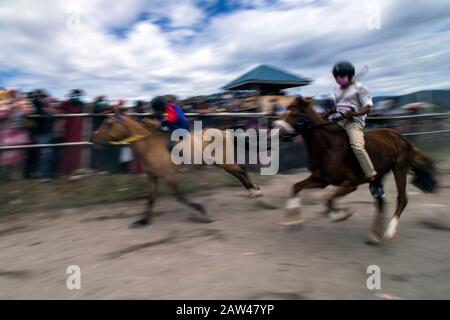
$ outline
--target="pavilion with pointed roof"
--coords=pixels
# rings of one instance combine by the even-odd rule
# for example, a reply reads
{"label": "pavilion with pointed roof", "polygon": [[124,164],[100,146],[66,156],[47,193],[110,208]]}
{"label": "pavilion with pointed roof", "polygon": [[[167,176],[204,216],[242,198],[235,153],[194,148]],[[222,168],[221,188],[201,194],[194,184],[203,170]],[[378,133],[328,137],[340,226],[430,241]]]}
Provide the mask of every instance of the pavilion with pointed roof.
{"label": "pavilion with pointed roof", "polygon": [[279,94],[281,90],[296,87],[304,86],[309,84],[313,81],[305,76],[295,75],[280,69],[267,65],[260,65],[227,84],[222,88],[226,90],[256,90],[263,94],[266,93]]}

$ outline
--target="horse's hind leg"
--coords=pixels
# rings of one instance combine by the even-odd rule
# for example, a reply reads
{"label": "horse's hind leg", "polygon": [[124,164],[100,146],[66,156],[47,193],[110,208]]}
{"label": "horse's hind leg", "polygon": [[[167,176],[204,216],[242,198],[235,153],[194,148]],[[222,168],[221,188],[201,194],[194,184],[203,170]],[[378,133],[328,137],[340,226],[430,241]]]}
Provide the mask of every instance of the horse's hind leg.
{"label": "horse's hind leg", "polygon": [[301,194],[299,197],[297,196],[303,189],[320,188],[324,188],[328,185],[323,182],[318,180],[312,175],[307,178],[293,185],[291,193],[291,198],[287,202],[285,207],[286,213],[286,222],[282,222],[279,224],[288,226],[290,225],[294,225],[302,223],[304,219],[301,219]]}
{"label": "horse's hind leg", "polygon": [[248,188],[247,188],[250,192],[252,197],[260,197],[263,195],[259,187],[260,186],[258,186],[252,182],[246,170],[242,168],[243,172],[242,171],[242,175],[244,179],[248,185]]}
{"label": "horse's hind leg", "polygon": [[383,229],[383,225],[385,212],[385,202],[384,197],[376,197],[375,200],[376,209],[377,211],[375,216],[374,219],[371,232],[366,242],[368,244],[373,245],[377,245],[381,242]]}
{"label": "horse's hind leg", "polygon": [[238,179],[246,189],[250,192],[253,197],[258,197],[262,196],[262,193],[257,185],[253,184],[246,170],[239,165],[238,164],[235,164],[231,165],[223,165],[221,166],[224,170]]}
{"label": "horse's hind leg", "polygon": [[398,222],[400,217],[408,202],[406,191],[407,176],[408,166],[404,164],[398,164],[393,170],[395,180],[398,191],[397,202],[397,207],[393,217],[389,223],[384,235],[384,238],[390,240],[394,239],[397,231]]}
{"label": "horse's hind leg", "polygon": [[155,201],[157,189],[158,187],[158,178],[154,175],[149,173],[147,174],[147,178],[149,189],[149,194],[147,207],[141,219],[134,222],[129,227],[133,228],[145,226],[151,223],[152,218],[153,206]]}

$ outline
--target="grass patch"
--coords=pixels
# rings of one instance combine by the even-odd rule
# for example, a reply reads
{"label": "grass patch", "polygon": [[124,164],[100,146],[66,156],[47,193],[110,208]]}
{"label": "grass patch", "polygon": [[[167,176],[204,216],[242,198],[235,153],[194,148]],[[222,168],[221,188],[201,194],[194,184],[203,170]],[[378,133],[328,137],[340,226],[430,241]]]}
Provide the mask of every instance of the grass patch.
{"label": "grass patch", "polygon": [[[86,176],[77,181],[70,181],[66,179],[58,179],[47,183],[43,183],[36,180],[26,180],[3,182],[0,186],[0,216],[4,215],[56,209],[72,208],[104,203],[112,203],[147,198],[148,190],[145,176],[138,174],[126,174],[124,175],[112,175],[102,176],[98,175]],[[240,182],[234,177],[221,170],[214,168],[204,168],[200,169],[194,169],[178,174],[181,188],[185,193],[191,193],[225,187],[241,187]],[[253,183],[262,184],[271,177],[250,173]],[[158,194],[163,196],[171,193],[163,182],[159,184]]]}

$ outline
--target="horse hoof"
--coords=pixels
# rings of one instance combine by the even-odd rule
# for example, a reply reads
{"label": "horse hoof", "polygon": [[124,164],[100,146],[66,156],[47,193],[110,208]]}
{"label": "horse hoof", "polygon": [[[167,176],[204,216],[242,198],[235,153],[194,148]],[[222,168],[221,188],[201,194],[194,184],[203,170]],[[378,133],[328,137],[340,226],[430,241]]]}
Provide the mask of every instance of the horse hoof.
{"label": "horse hoof", "polygon": [[335,223],[338,222],[344,221],[350,218],[354,213],[349,211],[344,211],[346,212],[332,213],[330,214],[330,218],[331,222]]}
{"label": "horse hoof", "polygon": [[140,219],[142,220],[138,220],[134,222],[129,225],[129,228],[141,228],[146,226],[150,224],[149,220],[147,219]]}
{"label": "horse hoof", "polygon": [[397,231],[398,219],[394,217],[390,222],[383,236],[383,239],[389,241],[393,241],[395,238]]}
{"label": "horse hoof", "polygon": [[263,195],[262,191],[258,189],[251,189],[250,192],[250,196],[251,198],[255,198],[262,197]]}
{"label": "horse hoof", "polygon": [[275,205],[268,203],[263,199],[265,198],[259,197],[261,198],[257,198],[256,203],[257,206],[267,209],[278,209]]}
{"label": "horse hoof", "polygon": [[396,236],[394,235],[390,236],[385,234],[383,237],[383,241],[388,242],[393,242],[395,240]]}
{"label": "horse hoof", "polygon": [[329,217],[331,213],[331,211],[327,209],[327,210],[321,212],[320,215],[323,217]]}
{"label": "horse hoof", "polygon": [[207,212],[205,208],[200,204],[197,204],[195,207],[195,209],[199,212],[201,216],[207,216]]}
{"label": "horse hoof", "polygon": [[211,223],[217,221],[207,216],[203,216],[204,215],[200,216],[195,216],[191,217],[191,220],[195,222],[202,223]]}
{"label": "horse hoof", "polygon": [[378,236],[372,233],[370,234],[369,234],[365,242],[368,245],[374,246],[378,246],[381,245],[381,237]]}
{"label": "horse hoof", "polygon": [[295,226],[299,226],[303,224],[306,221],[303,219],[296,219],[298,220],[293,220],[285,221],[278,223],[279,225],[287,227]]}

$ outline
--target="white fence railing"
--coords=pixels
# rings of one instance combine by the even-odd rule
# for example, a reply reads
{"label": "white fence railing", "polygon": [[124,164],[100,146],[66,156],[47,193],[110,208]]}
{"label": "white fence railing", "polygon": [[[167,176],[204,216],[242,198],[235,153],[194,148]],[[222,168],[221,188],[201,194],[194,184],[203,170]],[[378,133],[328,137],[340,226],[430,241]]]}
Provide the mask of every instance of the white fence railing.
{"label": "white fence railing", "polygon": [[[263,118],[267,117],[272,118],[279,118],[279,116],[275,116],[271,113],[264,112],[254,113],[244,113],[222,112],[220,113],[185,113],[186,117],[213,117],[236,118]],[[367,119],[375,121],[380,120],[399,120],[403,119],[424,118],[431,118],[450,117],[450,113],[426,113],[428,114],[410,115],[402,115],[380,116],[368,116]],[[72,114],[54,114],[53,117],[58,118],[79,118],[102,117],[111,116],[115,114],[113,114],[76,113]],[[127,115],[144,117],[147,116],[149,117],[154,116],[154,113],[127,113]],[[29,115],[28,118],[37,118],[42,117],[41,115]]]}
{"label": "white fence railing", "polygon": [[[280,118],[270,113],[237,113],[224,112],[220,113],[186,113],[187,118],[207,118],[211,117],[232,118],[241,118],[245,119],[250,118]],[[82,141],[80,142],[54,143],[55,144],[34,144],[20,145],[0,146],[0,151],[14,150],[19,149],[45,148],[54,147],[64,147],[79,146],[83,147],[88,146],[88,147],[93,145],[93,143],[88,141]],[[403,115],[381,116],[366,117],[369,121],[389,120],[425,119],[428,118],[444,119],[450,117],[450,113],[426,113],[428,114],[412,115]],[[75,113],[77,114],[54,114],[53,117],[58,118],[80,118],[105,117],[112,114]],[[414,136],[434,134],[445,133],[450,132],[450,129],[446,129],[442,130],[436,130],[419,132],[401,133],[405,136]],[[154,115],[153,113],[127,113],[128,115],[145,117],[146,116],[150,117]],[[30,115],[29,118],[40,118],[40,115]]]}

